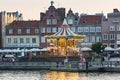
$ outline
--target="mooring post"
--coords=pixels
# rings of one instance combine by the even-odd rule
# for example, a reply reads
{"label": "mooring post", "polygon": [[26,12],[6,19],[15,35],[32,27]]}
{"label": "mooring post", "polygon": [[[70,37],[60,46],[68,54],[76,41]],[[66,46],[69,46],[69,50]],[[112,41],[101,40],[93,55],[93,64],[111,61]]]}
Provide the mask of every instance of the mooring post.
{"label": "mooring post", "polygon": [[88,72],[88,61],[86,61],[86,72]]}

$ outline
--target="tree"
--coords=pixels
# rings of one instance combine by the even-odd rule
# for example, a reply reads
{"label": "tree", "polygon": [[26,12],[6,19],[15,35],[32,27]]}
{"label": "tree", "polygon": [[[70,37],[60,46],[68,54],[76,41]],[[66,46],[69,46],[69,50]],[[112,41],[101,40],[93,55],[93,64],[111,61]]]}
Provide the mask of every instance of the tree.
{"label": "tree", "polygon": [[96,42],[98,43],[92,44],[92,49],[91,47],[92,51],[93,51],[99,54],[100,52],[101,54],[104,50],[104,47],[101,42]]}

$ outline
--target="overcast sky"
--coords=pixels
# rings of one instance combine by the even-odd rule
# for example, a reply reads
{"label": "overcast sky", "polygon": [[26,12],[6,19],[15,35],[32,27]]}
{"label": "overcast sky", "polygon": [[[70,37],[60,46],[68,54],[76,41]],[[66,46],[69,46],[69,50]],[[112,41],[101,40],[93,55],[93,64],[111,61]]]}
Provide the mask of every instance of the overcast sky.
{"label": "overcast sky", "polygon": [[[66,9],[67,12],[70,8],[74,11],[72,12],[78,12],[79,14],[83,13],[92,14],[99,13],[103,12],[106,16],[106,14],[112,12],[114,8],[118,8],[120,11],[120,0],[53,0],[51,1],[54,1],[54,5],[56,8],[61,7],[67,8]],[[0,11],[8,11],[6,12],[18,11],[23,14],[23,18],[26,20],[31,19],[35,20],[39,20],[40,18],[40,12],[45,12],[48,8],[50,5],[51,0],[5,0],[0,0]]]}

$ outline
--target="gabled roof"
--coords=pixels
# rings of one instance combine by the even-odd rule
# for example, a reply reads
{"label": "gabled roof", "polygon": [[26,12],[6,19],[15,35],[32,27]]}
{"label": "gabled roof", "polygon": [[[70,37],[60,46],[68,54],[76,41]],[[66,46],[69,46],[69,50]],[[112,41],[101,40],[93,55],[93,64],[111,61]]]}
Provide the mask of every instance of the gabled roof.
{"label": "gabled roof", "polygon": [[98,15],[81,15],[79,20],[78,25],[83,24],[91,24],[89,25],[94,24],[101,24],[102,20],[102,16]]}
{"label": "gabled roof", "polygon": [[39,22],[41,21],[35,21],[37,20],[33,21],[14,21],[5,27],[8,28],[23,28],[27,27],[31,28],[32,27],[39,27]]}

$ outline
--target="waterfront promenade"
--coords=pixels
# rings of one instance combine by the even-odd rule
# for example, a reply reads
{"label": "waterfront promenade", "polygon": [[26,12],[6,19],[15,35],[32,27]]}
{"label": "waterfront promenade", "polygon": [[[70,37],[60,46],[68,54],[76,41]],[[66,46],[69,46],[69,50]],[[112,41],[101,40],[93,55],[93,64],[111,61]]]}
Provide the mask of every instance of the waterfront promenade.
{"label": "waterfront promenade", "polygon": [[66,63],[60,62],[54,62],[50,61],[52,62],[47,61],[37,62],[0,62],[0,69],[3,70],[14,70],[12,69],[17,70],[42,70],[40,69],[44,70],[48,70],[59,71],[72,71],[77,72],[75,71],[80,72],[97,72],[95,71],[102,72],[100,71],[107,72],[120,72],[120,61],[118,57],[118,59],[116,58],[112,59],[108,60],[110,61],[95,61],[83,63],[81,66],[79,61],[70,61]]}

